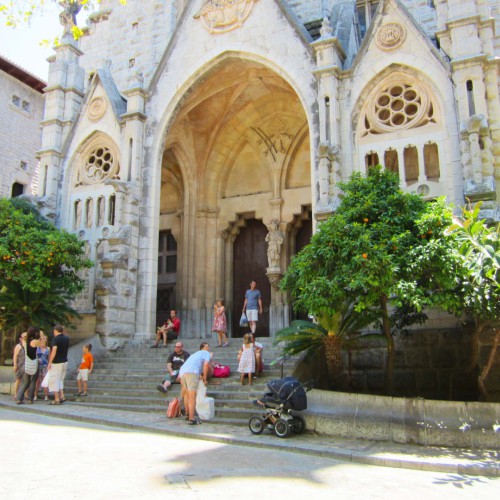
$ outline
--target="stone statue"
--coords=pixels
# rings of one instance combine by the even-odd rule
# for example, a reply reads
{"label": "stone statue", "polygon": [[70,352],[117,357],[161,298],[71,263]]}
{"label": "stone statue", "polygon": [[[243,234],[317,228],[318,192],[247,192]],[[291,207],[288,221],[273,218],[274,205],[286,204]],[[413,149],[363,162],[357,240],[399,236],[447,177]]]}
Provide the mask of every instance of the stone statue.
{"label": "stone statue", "polygon": [[270,230],[266,236],[265,240],[268,244],[268,248],[267,252],[269,267],[272,268],[278,268],[280,264],[281,246],[284,241],[283,233],[279,229],[279,222],[276,220],[272,220]]}
{"label": "stone statue", "polygon": [[73,26],[76,26],[77,22],[76,17],[82,7],[80,0],[71,1],[69,0],[64,0],[57,2],[64,10],[60,13],[59,18],[60,23],[64,28],[63,36],[68,34],[71,35],[72,33],[71,31]]}

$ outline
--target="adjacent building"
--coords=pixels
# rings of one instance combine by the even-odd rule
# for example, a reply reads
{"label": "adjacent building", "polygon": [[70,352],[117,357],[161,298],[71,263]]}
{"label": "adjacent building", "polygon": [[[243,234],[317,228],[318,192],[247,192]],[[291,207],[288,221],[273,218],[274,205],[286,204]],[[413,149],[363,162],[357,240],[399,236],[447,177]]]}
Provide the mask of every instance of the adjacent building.
{"label": "adjacent building", "polygon": [[43,93],[46,83],[0,55],[0,135],[2,139],[0,147],[2,162],[0,166],[0,197],[14,197],[23,194],[37,194],[37,174],[38,160],[35,155],[41,146],[41,124],[43,113],[45,97]]}

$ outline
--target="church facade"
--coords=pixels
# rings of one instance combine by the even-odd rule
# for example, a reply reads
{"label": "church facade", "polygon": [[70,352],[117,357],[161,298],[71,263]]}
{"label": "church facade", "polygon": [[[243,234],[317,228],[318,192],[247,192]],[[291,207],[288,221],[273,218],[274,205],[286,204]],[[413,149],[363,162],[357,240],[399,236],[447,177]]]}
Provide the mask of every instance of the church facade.
{"label": "church facade", "polygon": [[490,0],[141,0],[129,0],[126,8],[115,1],[103,0],[98,11],[90,16],[79,43],[66,34],[50,61],[41,150],[39,184],[40,206],[60,226],[79,235],[97,266],[85,275],[87,286],[75,304],[87,319],[89,334],[97,331],[108,347],[149,339],[172,307],[180,312],[183,337],[210,338],[213,304],[218,297],[225,300],[233,336],[238,336],[237,323],[250,280],[256,280],[265,304],[257,334],[271,336],[290,321],[292,310],[277,285],[291,258],[308,241],[317,224],[335,211],[339,193],[338,182],[379,163],[399,174],[402,188],[430,199],[444,195],[457,206],[468,200],[482,201],[485,218],[500,221],[499,199],[500,161],[499,39],[494,29],[500,18],[500,7]]}

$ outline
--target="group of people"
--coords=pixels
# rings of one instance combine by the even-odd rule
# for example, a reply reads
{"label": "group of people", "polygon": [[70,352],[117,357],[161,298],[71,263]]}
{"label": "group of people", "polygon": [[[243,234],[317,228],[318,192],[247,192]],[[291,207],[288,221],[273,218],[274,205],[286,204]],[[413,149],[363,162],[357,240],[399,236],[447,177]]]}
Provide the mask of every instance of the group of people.
{"label": "group of people", "polygon": [[[162,382],[156,389],[162,393],[167,393],[172,384],[177,383],[181,384],[181,400],[184,406],[185,415],[189,425],[196,425],[202,422],[196,418],[196,397],[200,381],[206,385],[213,372],[213,363],[212,356],[208,342],[202,342],[198,352],[191,354],[184,350],[183,342],[179,340],[180,330],[180,320],[177,316],[177,311],[173,310],[170,313],[170,319],[157,329],[155,342],[151,347],[155,348],[159,347],[161,340],[166,347],[168,340],[175,340],[174,349],[168,356],[166,364],[166,373]],[[262,298],[260,292],[256,287],[256,282],[252,281],[245,295],[243,311],[247,316],[251,332],[244,336],[244,343],[238,354],[240,380],[243,385],[245,376],[248,376],[249,384],[262,372],[263,366],[262,356],[263,346],[255,339],[255,332],[259,314],[262,314]],[[212,331],[217,333],[217,347],[225,347],[229,345],[227,335],[227,321],[223,299],[218,299],[213,306],[213,318]]]}
{"label": "group of people", "polygon": [[174,351],[167,357],[167,372],[162,383],[156,387],[161,392],[166,393],[173,383],[181,383],[181,400],[183,403],[185,414],[189,425],[196,425],[202,422],[196,418],[196,397],[200,380],[207,386],[208,380],[212,373],[212,354],[210,350],[208,342],[202,342],[200,346],[200,350],[192,355],[184,350],[183,342],[177,341],[174,346]]}
{"label": "group of people", "polygon": [[[64,380],[66,375],[70,340],[62,325],[55,325],[53,329],[53,337],[52,346],[48,346],[48,338],[43,331],[36,327],[30,326],[27,331],[22,333],[17,344],[14,349],[13,358],[13,369],[16,377],[15,388],[15,399],[18,404],[32,404],[36,400],[40,387],[42,387],[45,401],[49,401],[49,392],[53,393],[54,397],[48,404],[53,405],[60,405],[66,401],[64,393]],[[78,396],[87,396],[88,375],[92,372],[94,361],[90,352],[92,348],[91,344],[86,344],[83,348],[83,354],[77,378]]]}

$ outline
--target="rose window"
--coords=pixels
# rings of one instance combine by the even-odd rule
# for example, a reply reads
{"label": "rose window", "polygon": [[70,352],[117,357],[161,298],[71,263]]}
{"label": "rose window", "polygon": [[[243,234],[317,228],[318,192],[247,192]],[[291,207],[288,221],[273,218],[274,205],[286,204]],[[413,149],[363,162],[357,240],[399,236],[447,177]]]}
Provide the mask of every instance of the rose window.
{"label": "rose window", "polygon": [[119,171],[119,167],[116,163],[111,152],[108,148],[100,146],[92,150],[88,156],[85,164],[82,170],[82,181],[87,184],[93,184],[98,183],[110,178],[116,178]]}
{"label": "rose window", "polygon": [[433,107],[426,94],[415,84],[398,82],[385,86],[375,94],[375,98],[372,105],[367,109],[365,120],[365,135],[370,133],[377,134],[394,131],[396,129],[407,129],[421,126],[433,121]]}

